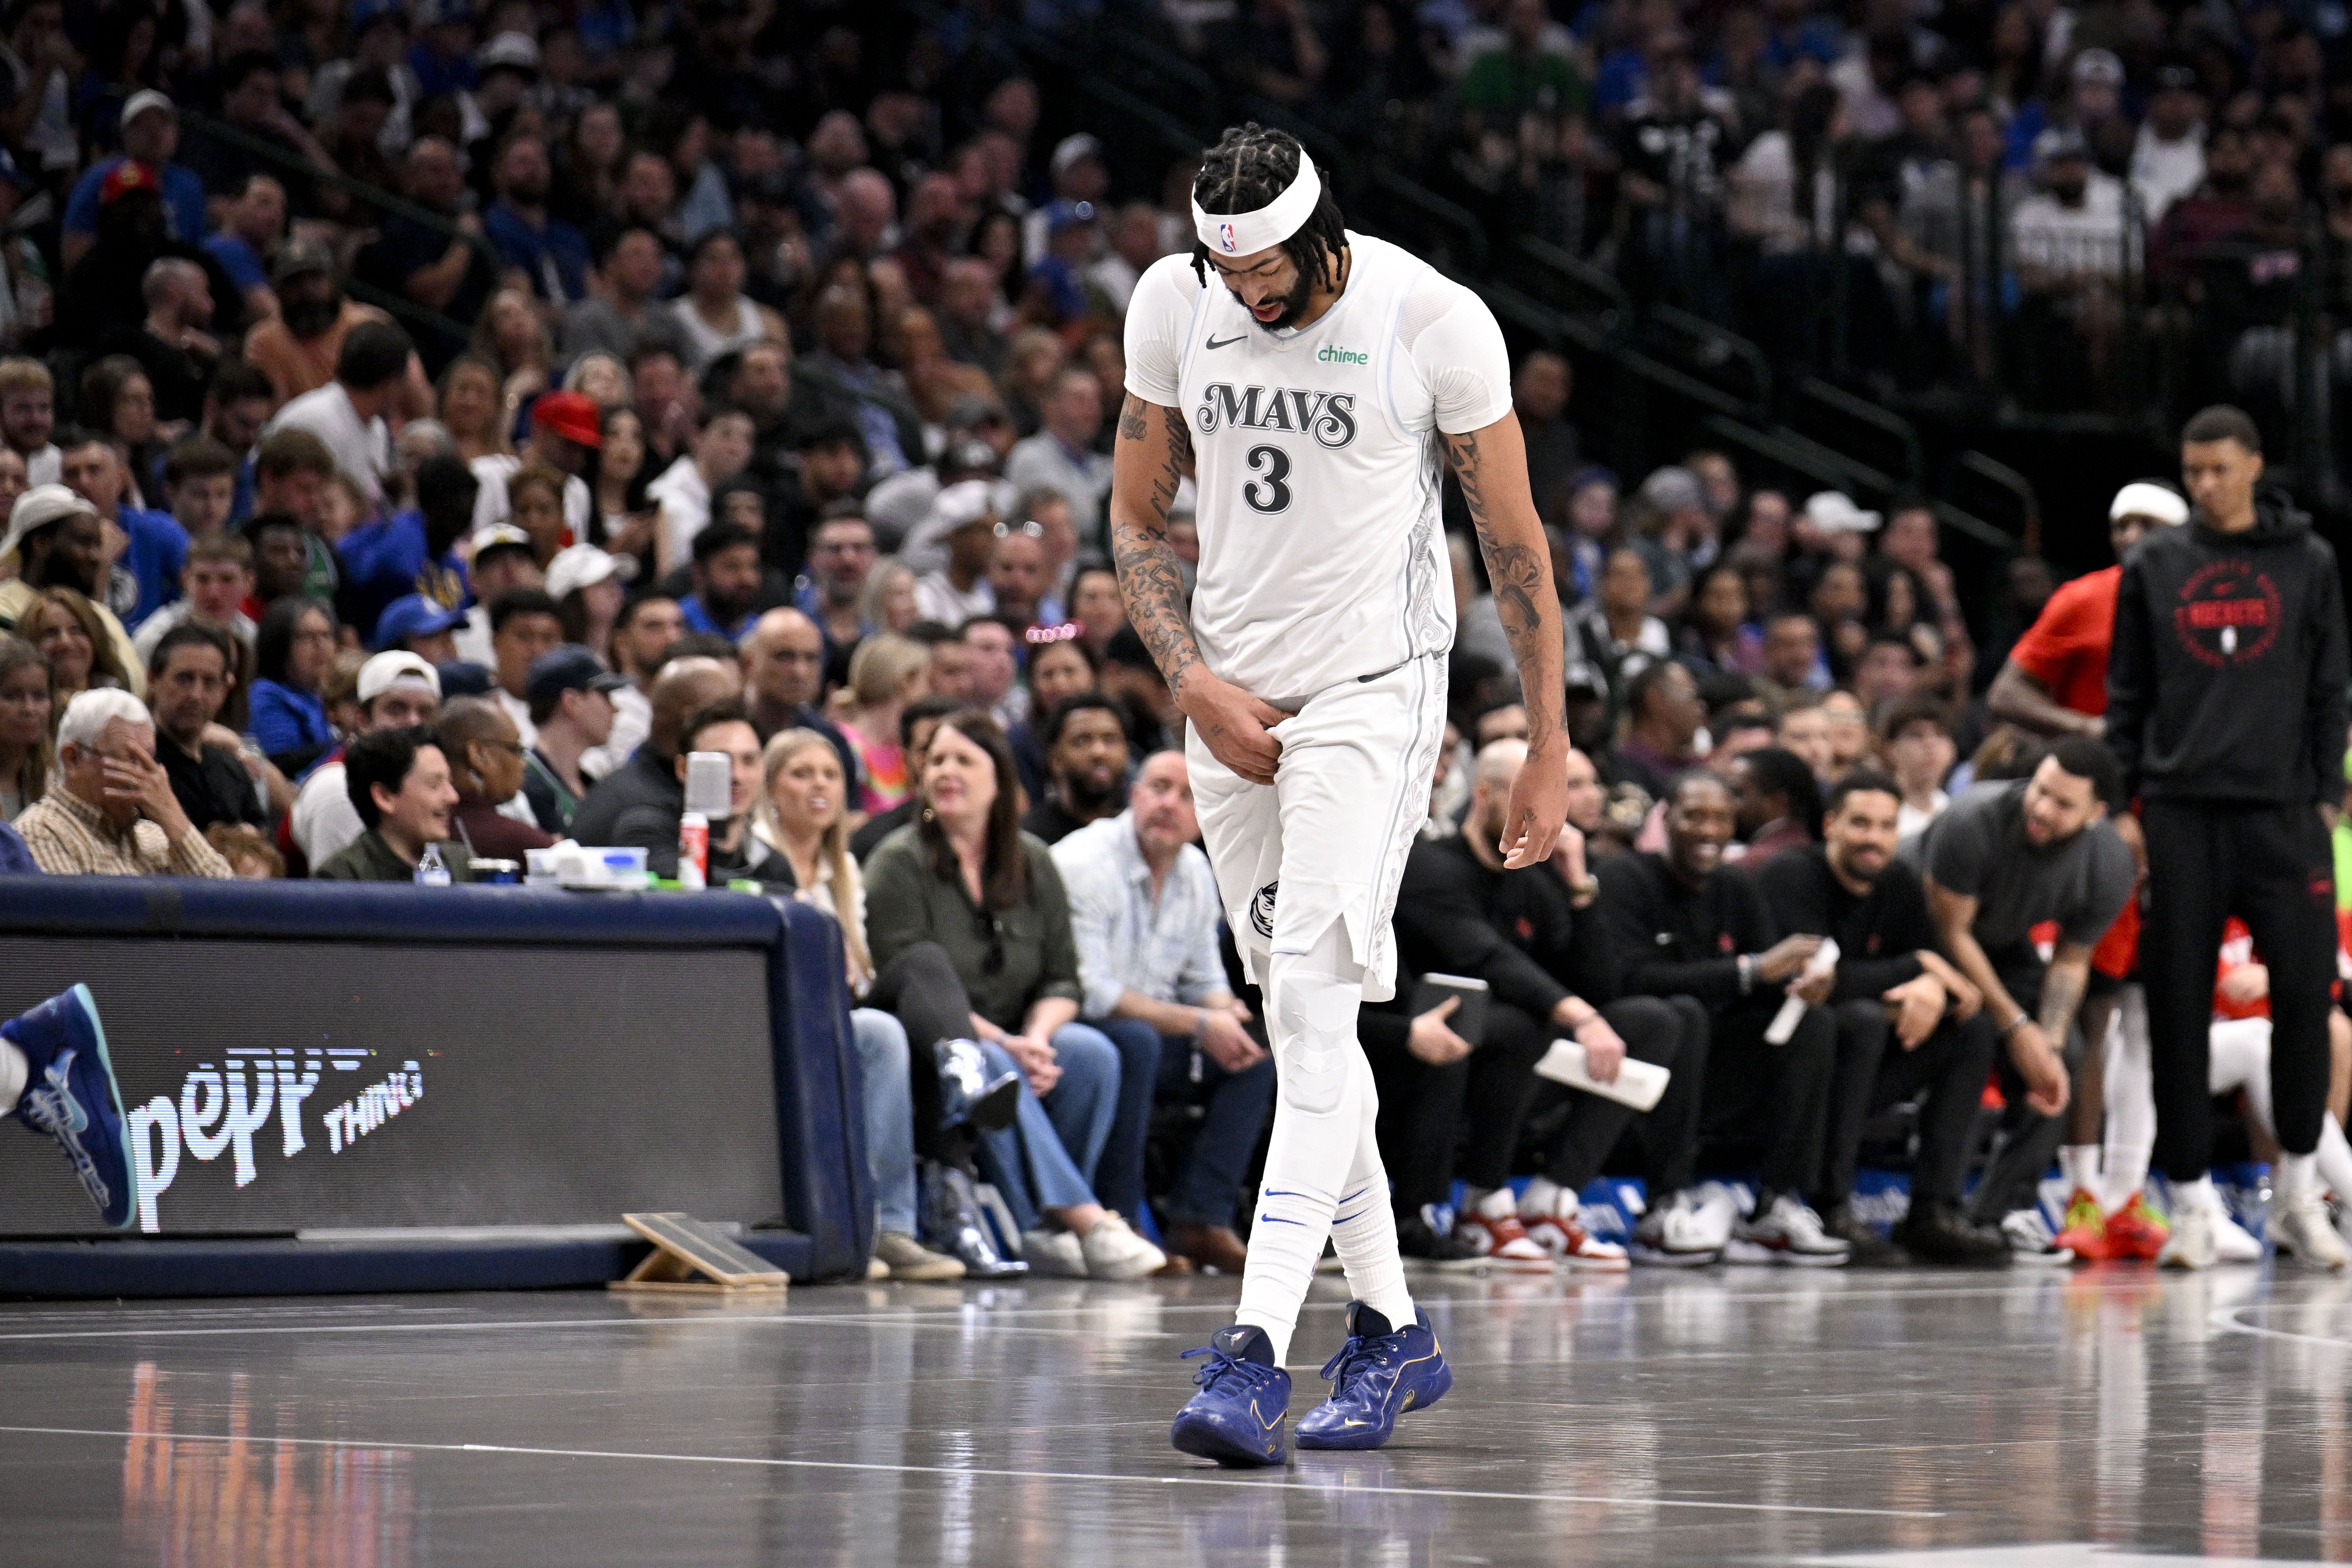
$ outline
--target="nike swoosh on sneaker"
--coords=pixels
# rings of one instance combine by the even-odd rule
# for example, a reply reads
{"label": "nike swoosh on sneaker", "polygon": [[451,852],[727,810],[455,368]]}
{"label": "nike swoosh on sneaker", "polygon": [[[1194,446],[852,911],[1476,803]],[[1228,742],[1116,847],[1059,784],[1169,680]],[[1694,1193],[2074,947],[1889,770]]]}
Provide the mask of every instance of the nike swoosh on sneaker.
{"label": "nike swoosh on sneaker", "polygon": [[1205,348],[1213,351],[1244,341],[1246,334],[1241,334],[1234,337],[1221,340],[1213,336],[1206,341]]}

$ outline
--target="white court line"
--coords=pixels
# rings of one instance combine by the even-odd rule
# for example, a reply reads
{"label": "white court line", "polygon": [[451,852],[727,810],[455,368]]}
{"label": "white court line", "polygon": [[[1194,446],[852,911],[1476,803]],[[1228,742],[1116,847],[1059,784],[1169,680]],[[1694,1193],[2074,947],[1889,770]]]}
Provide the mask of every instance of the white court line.
{"label": "white court line", "polygon": [[2217,1308],[2209,1313],[2209,1325],[2227,1331],[2352,1351],[2352,1341],[2338,1337],[2306,1334],[2264,1327],[2240,1321],[2237,1313],[2301,1305],[2305,1303],[2283,1302],[2279,1303],[2253,1303],[2234,1307]]}
{"label": "white court line", "polygon": [[[576,1449],[516,1446],[218,1435],[0,1425],[0,1434],[11,1434],[248,1444],[257,1447],[283,1444],[328,1447],[669,1462],[761,1468],[1168,1486],[1232,1487],[1292,1490],[1320,1496],[1334,1495],[1336,1489],[1294,1481],[1273,1481],[1213,1475],[1156,1476],[686,1454]],[[1348,1485],[1345,1494],[1587,1504],[1643,1509],[1671,1509],[1879,1518],[1942,1519],[1942,1512],[1582,1494],[1537,1493],[1445,1489]]]}

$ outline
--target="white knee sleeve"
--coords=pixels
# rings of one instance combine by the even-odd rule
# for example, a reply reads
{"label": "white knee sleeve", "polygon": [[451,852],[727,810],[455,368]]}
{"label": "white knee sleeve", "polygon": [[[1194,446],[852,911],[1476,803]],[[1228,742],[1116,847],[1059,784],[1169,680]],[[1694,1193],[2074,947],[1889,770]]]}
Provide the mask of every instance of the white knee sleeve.
{"label": "white knee sleeve", "polygon": [[2107,1208],[2118,1207],[2144,1184],[2156,1137],[2156,1111],[2153,1095],[2152,1059],[2144,993],[2136,985],[2126,987],[2115,1011],[2105,1046],[2104,1084],[2105,1111],[2103,1196]]}
{"label": "white knee sleeve", "polygon": [[2209,1035],[2209,1089],[2214,1096],[2242,1089],[2250,1113],[2264,1133],[2275,1138],[2269,1070],[2272,1026],[2267,1018],[2248,1018],[2215,1023]]}
{"label": "white knee sleeve", "polygon": [[1276,1057],[1278,1094],[1283,1105],[1311,1115],[1327,1115],[1339,1107],[1349,1080],[1351,1061],[1361,1053],[1356,1032],[1357,1014],[1363,996],[1364,970],[1354,963],[1341,923],[1335,921],[1306,954],[1275,953],[1268,963],[1267,990],[1269,1026]]}

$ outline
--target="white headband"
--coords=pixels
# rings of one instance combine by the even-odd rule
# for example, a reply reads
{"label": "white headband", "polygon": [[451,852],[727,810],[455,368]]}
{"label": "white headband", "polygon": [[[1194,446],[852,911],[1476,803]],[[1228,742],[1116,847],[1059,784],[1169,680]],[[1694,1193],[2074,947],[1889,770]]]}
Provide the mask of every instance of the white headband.
{"label": "white headband", "polygon": [[1296,234],[1313,215],[1322,190],[1318,174],[1304,149],[1300,148],[1298,174],[1289,187],[1263,208],[1237,214],[1213,215],[1206,212],[1195,198],[1191,204],[1199,242],[1211,252],[1227,256],[1253,254],[1277,246]]}

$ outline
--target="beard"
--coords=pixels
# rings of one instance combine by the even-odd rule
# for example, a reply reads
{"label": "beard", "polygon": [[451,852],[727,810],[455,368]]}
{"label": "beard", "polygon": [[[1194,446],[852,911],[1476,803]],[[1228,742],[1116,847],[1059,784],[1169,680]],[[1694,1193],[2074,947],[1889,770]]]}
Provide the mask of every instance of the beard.
{"label": "beard", "polygon": [[1115,774],[1098,784],[1092,775],[1068,775],[1060,780],[1070,805],[1087,811],[1099,810],[1112,803],[1118,792],[1118,780]]}
{"label": "beard", "polygon": [[281,303],[281,313],[288,330],[297,338],[306,340],[320,336],[332,326],[340,315],[343,299],[339,289],[320,300],[304,297],[284,300]]}
{"label": "beard", "polygon": [[[1295,326],[1308,306],[1316,281],[1316,274],[1313,268],[1302,263],[1298,268],[1298,275],[1292,288],[1283,298],[1281,313],[1272,321],[1260,321],[1252,313],[1253,324],[1270,331],[1282,331]],[[1241,302],[1240,294],[1234,293],[1234,298]]]}

